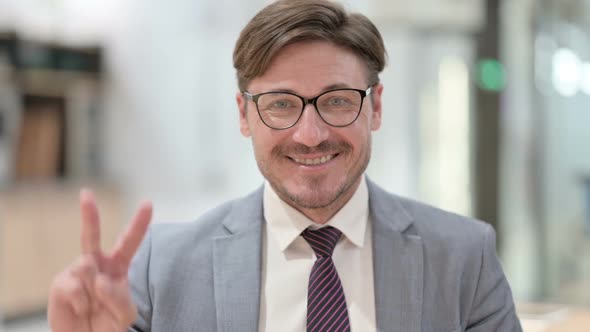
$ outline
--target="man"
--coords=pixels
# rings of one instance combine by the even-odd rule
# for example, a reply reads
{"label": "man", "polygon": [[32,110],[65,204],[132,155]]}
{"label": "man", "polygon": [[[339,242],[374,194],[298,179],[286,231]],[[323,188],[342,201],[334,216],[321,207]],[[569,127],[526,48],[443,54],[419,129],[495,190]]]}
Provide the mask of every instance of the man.
{"label": "man", "polygon": [[81,258],[57,277],[52,287],[48,315],[53,331],[324,331],[521,331],[509,287],[495,253],[495,237],[491,226],[386,193],[363,175],[371,155],[371,131],[380,129],[383,87],[378,76],[386,63],[383,41],[375,26],[363,15],[346,13],[339,5],[323,0],[282,0],[267,6],[248,23],[235,46],[234,59],[240,92],[236,96],[242,135],[251,137],[258,165],[267,182],[250,196],[220,205],[191,224],[153,226],[141,243],[151,215],[151,206],[144,203],[112,253],[106,254],[100,250],[98,213],[91,192],[81,192],[83,221]]}

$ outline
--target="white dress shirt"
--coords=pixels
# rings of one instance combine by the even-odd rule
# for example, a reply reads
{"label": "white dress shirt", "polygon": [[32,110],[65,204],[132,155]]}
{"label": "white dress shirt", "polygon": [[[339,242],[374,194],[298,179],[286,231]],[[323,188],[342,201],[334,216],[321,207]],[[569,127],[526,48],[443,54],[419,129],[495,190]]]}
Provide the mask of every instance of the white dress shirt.
{"label": "white dress shirt", "polygon": [[[311,247],[300,234],[307,227],[317,228],[325,226],[315,224],[307,217],[280,199],[267,181],[264,187],[263,203],[265,222],[263,234],[263,256],[259,326],[259,331],[306,331],[307,297],[309,276],[316,258]],[[353,196],[340,211],[325,224],[339,229],[343,235],[333,251],[333,260],[343,286],[351,325],[351,331],[375,331],[376,327],[372,248],[372,231],[368,206],[368,189],[364,177]]]}

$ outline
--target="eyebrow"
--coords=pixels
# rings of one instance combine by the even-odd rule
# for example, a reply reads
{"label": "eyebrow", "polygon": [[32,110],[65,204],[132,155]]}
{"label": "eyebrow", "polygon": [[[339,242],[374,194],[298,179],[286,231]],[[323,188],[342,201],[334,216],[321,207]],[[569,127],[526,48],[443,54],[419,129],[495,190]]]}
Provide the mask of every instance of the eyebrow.
{"label": "eyebrow", "polygon": [[[333,84],[326,86],[322,89],[321,90],[320,94],[326,91],[337,89],[346,88],[351,88],[348,84],[342,83],[335,83],[337,84]],[[298,95],[299,94],[295,91],[291,89],[276,88],[278,89],[273,89],[266,91],[269,92],[283,92],[290,93]]]}

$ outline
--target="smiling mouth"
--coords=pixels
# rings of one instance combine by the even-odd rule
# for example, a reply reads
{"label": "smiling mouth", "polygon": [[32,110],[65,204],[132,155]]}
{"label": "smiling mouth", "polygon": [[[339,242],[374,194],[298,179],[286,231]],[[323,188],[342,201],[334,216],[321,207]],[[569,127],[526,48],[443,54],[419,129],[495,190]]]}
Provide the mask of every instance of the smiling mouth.
{"label": "smiling mouth", "polygon": [[298,164],[308,166],[315,166],[324,164],[328,162],[337,156],[339,155],[337,154],[332,154],[334,155],[329,155],[311,159],[307,158],[295,158],[289,157],[291,160]]}

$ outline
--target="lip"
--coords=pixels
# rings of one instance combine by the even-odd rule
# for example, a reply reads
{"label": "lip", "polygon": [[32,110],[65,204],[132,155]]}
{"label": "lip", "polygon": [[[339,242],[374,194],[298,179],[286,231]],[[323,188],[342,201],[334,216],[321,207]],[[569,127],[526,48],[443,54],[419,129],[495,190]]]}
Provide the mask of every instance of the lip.
{"label": "lip", "polygon": [[287,156],[288,158],[293,159],[313,159],[325,157],[330,156],[336,156],[340,153],[318,153],[316,154],[295,155],[291,155]]}
{"label": "lip", "polygon": [[[299,169],[307,171],[321,171],[331,166],[334,161],[340,157],[340,153],[336,153],[332,154],[315,154],[309,155],[287,156],[288,160]],[[331,160],[328,161],[323,164],[315,165],[305,165],[295,162],[294,158],[301,159],[314,159],[323,157],[325,156],[333,156]]]}

